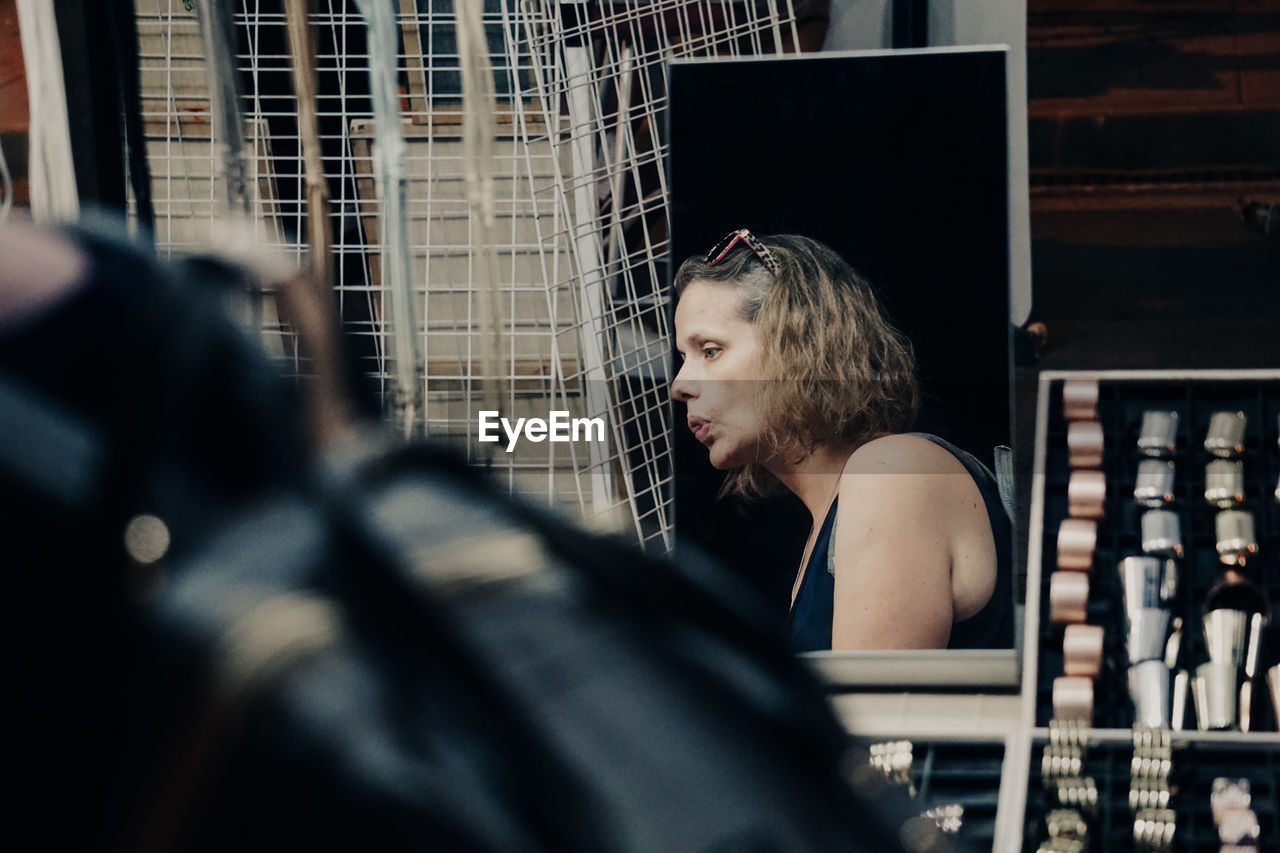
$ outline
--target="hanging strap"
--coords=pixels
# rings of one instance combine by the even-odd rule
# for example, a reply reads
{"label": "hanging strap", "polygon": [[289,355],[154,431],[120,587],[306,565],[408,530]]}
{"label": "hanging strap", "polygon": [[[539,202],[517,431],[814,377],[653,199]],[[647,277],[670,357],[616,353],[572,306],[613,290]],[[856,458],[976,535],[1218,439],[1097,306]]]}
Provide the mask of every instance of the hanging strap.
{"label": "hanging strap", "polygon": [[1003,505],[1010,518],[1014,518],[1015,510],[1015,481],[1013,451],[1009,446],[1000,445],[994,448],[994,459],[997,488]]}

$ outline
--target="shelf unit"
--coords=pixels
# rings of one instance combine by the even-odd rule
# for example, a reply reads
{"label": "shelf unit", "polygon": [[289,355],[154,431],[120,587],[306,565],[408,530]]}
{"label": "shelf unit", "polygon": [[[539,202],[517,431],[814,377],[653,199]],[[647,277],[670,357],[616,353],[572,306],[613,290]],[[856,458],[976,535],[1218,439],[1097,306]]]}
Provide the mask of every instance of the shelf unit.
{"label": "shelf unit", "polygon": [[[963,663],[939,653],[908,653],[896,685],[888,675],[895,665],[884,653],[815,655],[811,662],[833,687],[833,705],[850,730],[865,738],[910,740],[916,788],[922,790],[927,774],[962,772],[967,749],[1000,766],[1000,772],[975,775],[967,795],[973,802],[996,800],[995,812],[985,811],[960,836],[975,850],[1036,851],[1047,836],[1045,816],[1054,804],[1041,779],[1041,759],[1051,736],[1053,680],[1062,673],[1061,628],[1049,622],[1048,589],[1056,558],[1057,525],[1068,515],[1066,426],[1061,403],[1062,385],[1072,379],[1099,383],[1098,417],[1104,428],[1104,470],[1107,492],[1091,570],[1087,622],[1105,628],[1102,669],[1094,680],[1093,721],[1078,730],[1086,743],[1081,770],[1096,783],[1097,807],[1088,817],[1091,852],[1149,849],[1135,846],[1129,796],[1134,748],[1133,712],[1126,686],[1125,618],[1116,563],[1142,551],[1133,493],[1138,455],[1136,441],[1144,410],[1179,411],[1173,510],[1181,518],[1185,548],[1178,591],[1167,606],[1184,621],[1180,665],[1204,657],[1198,618],[1204,597],[1226,568],[1215,553],[1214,509],[1205,502],[1203,474],[1210,457],[1200,446],[1213,411],[1245,411],[1245,507],[1254,513],[1258,554],[1249,561],[1247,574],[1273,611],[1280,606],[1280,505],[1274,492],[1280,473],[1280,370],[1216,371],[1045,371],[1039,377],[1023,629],[1012,667],[1019,687],[1001,688],[1007,662],[977,660],[978,692],[964,691]],[[1280,850],[1280,734],[1263,690],[1255,693],[1254,731],[1200,731],[1189,715],[1186,729],[1171,731],[1170,807],[1176,816],[1173,851],[1217,851],[1222,847],[1209,807],[1214,778],[1249,779],[1261,850]],[[921,808],[941,804],[939,786]]]}

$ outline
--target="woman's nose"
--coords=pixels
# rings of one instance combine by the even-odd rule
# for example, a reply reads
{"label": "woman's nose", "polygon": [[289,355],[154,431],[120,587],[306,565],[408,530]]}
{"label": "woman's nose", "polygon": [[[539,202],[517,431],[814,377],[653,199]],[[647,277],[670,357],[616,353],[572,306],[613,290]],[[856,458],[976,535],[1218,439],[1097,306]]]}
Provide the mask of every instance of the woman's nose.
{"label": "woman's nose", "polygon": [[676,401],[685,402],[696,397],[696,383],[688,377],[688,362],[684,362],[670,384],[671,395]]}

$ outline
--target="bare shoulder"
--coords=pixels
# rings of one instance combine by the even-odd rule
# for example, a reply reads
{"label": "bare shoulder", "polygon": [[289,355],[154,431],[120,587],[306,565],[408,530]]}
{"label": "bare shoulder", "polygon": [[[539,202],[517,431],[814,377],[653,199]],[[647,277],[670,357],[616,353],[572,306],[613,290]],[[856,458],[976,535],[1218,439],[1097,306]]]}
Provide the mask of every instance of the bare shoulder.
{"label": "bare shoulder", "polygon": [[[889,435],[867,443],[852,455],[841,476],[833,552],[836,603],[833,624],[833,646],[844,648],[945,648],[955,608],[952,581],[956,536],[955,520],[951,508],[957,498],[950,466],[933,451],[951,454],[919,436]],[[902,613],[912,613],[911,619],[899,618]]]}
{"label": "bare shoulder", "polygon": [[919,435],[895,434],[875,439],[859,448],[847,462],[841,478],[839,515],[841,522],[876,526],[880,529],[904,527],[954,528],[955,524],[965,519],[976,524],[985,513],[981,496],[969,472],[951,452]]}
{"label": "bare shoulder", "polygon": [[971,616],[989,599],[994,585],[996,560],[983,499],[967,469],[950,451],[919,435],[895,434],[869,441],[850,456],[841,476],[833,557],[835,576],[835,614],[833,620],[833,648],[945,648],[954,619]]}
{"label": "bare shoulder", "polygon": [[928,439],[918,435],[902,433],[882,436],[866,443],[857,449],[849,458],[844,469],[844,475],[901,474],[936,475],[967,475],[967,471],[963,465],[952,453]]}

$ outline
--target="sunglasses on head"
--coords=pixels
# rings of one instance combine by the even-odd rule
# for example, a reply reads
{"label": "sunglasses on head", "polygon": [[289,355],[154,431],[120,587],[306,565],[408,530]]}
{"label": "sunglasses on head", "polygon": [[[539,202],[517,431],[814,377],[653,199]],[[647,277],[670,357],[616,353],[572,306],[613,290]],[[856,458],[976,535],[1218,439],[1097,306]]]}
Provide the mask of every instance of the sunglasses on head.
{"label": "sunglasses on head", "polygon": [[780,271],[780,265],[773,253],[753,234],[746,228],[731,232],[719,241],[707,254],[705,258],[705,266],[710,269],[722,261],[740,242],[746,245],[756,256],[763,265],[776,277]]}

